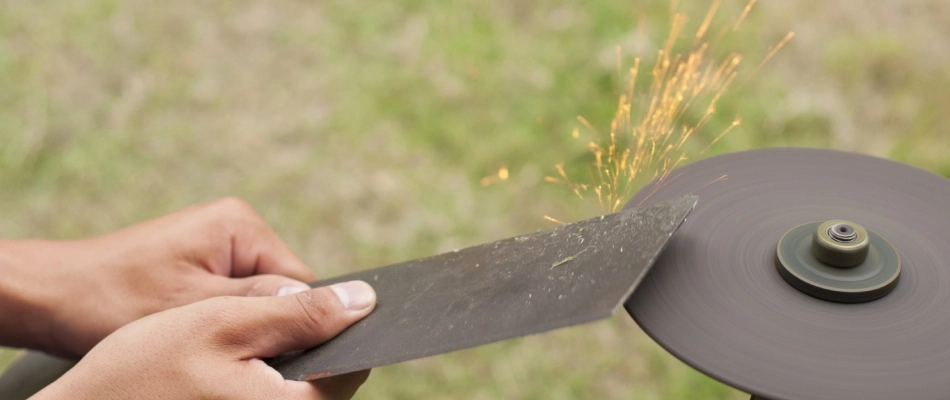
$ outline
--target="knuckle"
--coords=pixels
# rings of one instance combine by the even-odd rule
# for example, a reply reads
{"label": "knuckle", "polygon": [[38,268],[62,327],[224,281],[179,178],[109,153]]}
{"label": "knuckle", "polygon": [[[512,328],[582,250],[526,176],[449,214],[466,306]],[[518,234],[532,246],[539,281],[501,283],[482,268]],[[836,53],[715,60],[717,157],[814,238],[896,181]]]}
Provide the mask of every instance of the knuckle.
{"label": "knuckle", "polygon": [[265,225],[263,220],[252,206],[245,201],[237,197],[226,197],[213,202],[210,207],[211,211],[210,216],[227,231],[236,231],[250,228],[255,230],[260,229],[260,226]]}
{"label": "knuckle", "polygon": [[305,318],[298,319],[306,331],[322,335],[328,334],[337,317],[332,303],[328,300],[326,295],[314,295],[318,292],[306,292],[293,296],[297,301]]}
{"label": "knuckle", "polygon": [[257,214],[253,207],[247,202],[240,198],[231,196],[233,197],[224,197],[213,202],[213,207],[224,215],[232,217],[238,217],[257,216]]}

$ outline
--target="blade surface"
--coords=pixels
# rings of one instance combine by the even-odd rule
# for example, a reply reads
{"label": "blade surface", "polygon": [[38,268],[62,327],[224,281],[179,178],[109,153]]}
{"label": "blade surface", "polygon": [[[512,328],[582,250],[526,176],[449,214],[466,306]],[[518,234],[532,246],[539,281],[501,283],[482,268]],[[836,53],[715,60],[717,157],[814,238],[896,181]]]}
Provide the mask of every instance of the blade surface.
{"label": "blade surface", "polygon": [[628,297],[696,202],[696,196],[687,196],[646,207],[633,209],[443,254],[311,283],[314,287],[352,280],[362,280],[371,284],[377,292],[378,303],[373,313],[325,344],[307,351],[290,353],[272,359],[268,362],[288,380],[311,380],[396,363],[605,318],[612,315]]}

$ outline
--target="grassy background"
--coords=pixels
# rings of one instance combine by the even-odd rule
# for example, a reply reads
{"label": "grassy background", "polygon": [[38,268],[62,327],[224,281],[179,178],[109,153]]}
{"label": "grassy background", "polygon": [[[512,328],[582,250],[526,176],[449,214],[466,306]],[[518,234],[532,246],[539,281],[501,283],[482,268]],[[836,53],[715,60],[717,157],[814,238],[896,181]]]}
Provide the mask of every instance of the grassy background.
{"label": "grassy background", "polygon": [[[325,276],[401,261],[547,227],[545,213],[570,221],[600,212],[563,189],[540,182],[555,162],[584,163],[584,146],[569,136],[579,114],[603,128],[612,116],[619,90],[613,46],[649,61],[669,27],[668,2],[597,0],[444,1],[191,1],[93,0],[74,2],[0,0],[0,227],[2,237],[74,238],[106,232],[195,203],[233,194],[248,200],[315,271]],[[825,146],[882,155],[950,176],[950,113],[950,59],[950,5],[937,0],[887,1],[850,5],[812,0],[758,4],[741,30],[716,49],[744,53],[748,72],[787,31],[797,37],[748,84],[723,99],[717,118],[689,145],[701,148],[736,116],[744,123],[713,148],[712,153],[781,145]],[[746,396],[697,373],[660,349],[622,314],[607,321],[377,369],[357,397],[366,399],[469,398],[569,399],[574,398],[656,399],[675,398],[742,399]],[[484,188],[477,182],[504,164],[511,168],[511,180]],[[725,1],[720,14],[734,19],[745,2]],[[685,8],[695,23],[706,10]],[[0,352],[0,366],[15,353]]]}

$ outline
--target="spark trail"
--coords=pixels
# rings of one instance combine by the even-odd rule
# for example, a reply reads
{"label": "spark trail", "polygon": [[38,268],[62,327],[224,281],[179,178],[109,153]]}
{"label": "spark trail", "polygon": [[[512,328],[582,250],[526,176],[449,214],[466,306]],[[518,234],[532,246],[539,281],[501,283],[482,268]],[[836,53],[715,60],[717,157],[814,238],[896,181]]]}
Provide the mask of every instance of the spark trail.
{"label": "spark trail", "polygon": [[[641,58],[635,58],[632,66],[622,75],[625,83],[606,136],[600,132],[581,115],[576,118],[592,138],[586,143],[594,161],[589,165],[587,177],[570,176],[562,163],[555,165],[556,175],[545,177],[546,181],[563,185],[581,198],[593,192],[604,212],[615,212],[649,179],[671,180],[670,171],[686,162],[690,156],[687,142],[711,120],[716,112],[717,104],[738,76],[742,56],[734,51],[718,58],[711,50],[729,30],[736,31],[756,1],[750,0],[737,20],[721,29],[715,40],[709,40],[708,35],[720,2],[713,2],[701,24],[692,35],[692,45],[685,51],[676,51],[675,44],[684,36],[687,20],[686,14],[678,12],[673,14],[669,36],[658,51],[655,62],[649,67],[641,64]],[[709,142],[699,154],[703,153],[742,122],[737,118]],[[784,39],[774,46],[755,70],[774,56],[793,37],[790,32]],[[651,75],[647,87],[637,87],[638,74],[644,71]],[[572,134],[575,139],[582,135],[576,127]],[[617,46],[618,65],[622,53]]]}

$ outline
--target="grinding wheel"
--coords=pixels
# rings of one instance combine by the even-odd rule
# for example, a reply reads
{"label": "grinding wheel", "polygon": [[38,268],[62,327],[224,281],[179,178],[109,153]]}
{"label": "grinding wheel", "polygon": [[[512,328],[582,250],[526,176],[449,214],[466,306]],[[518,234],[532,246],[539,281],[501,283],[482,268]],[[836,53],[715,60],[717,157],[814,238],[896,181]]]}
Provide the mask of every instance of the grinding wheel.
{"label": "grinding wheel", "polygon": [[[699,195],[698,204],[626,305],[628,312],[655,341],[684,362],[729,385],[768,399],[950,399],[950,180],[910,166],[870,156],[827,150],[782,148],[733,153],[707,159],[673,170],[665,180],[655,181],[640,191],[626,206],[648,205],[689,194]],[[835,220],[853,221],[891,245],[899,258],[899,278],[883,296],[844,303],[816,297],[795,287],[780,274],[784,265],[777,258],[778,243],[786,233],[804,224]]]}

